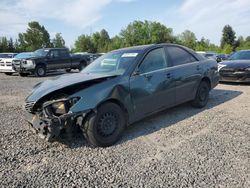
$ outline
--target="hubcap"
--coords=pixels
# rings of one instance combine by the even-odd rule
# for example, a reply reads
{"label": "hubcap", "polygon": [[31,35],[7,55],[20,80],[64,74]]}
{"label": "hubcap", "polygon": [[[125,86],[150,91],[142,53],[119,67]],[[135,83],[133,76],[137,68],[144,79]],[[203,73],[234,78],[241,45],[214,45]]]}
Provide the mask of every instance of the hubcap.
{"label": "hubcap", "polygon": [[38,75],[44,75],[44,69],[43,68],[39,68],[38,71]]}
{"label": "hubcap", "polygon": [[205,101],[207,98],[207,88],[206,87],[202,87],[200,90],[200,94],[199,97],[201,101]]}
{"label": "hubcap", "polygon": [[118,122],[118,118],[116,114],[109,112],[104,114],[100,117],[100,118],[98,122],[97,129],[98,132],[101,136],[106,137],[107,137],[113,134],[117,128]]}

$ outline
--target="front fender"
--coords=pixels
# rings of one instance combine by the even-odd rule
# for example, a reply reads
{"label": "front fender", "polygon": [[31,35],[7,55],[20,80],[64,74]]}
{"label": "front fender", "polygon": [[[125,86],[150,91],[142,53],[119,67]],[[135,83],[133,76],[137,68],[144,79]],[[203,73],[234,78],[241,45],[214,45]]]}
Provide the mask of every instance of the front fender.
{"label": "front fender", "polygon": [[133,114],[133,108],[132,101],[130,96],[129,87],[129,79],[126,77],[122,77],[117,79],[112,79],[108,81],[98,84],[82,90],[70,96],[71,97],[80,97],[80,100],[73,106],[70,109],[71,112],[76,113],[83,111],[85,111],[96,110],[98,106],[106,101],[113,100],[119,101],[120,105],[121,103],[128,113],[129,116]]}

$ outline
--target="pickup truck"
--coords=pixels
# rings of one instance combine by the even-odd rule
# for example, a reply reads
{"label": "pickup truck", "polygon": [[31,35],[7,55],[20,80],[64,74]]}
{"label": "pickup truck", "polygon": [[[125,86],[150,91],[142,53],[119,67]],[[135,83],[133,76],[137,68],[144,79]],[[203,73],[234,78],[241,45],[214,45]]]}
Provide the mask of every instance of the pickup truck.
{"label": "pickup truck", "polygon": [[30,74],[34,74],[35,76],[40,77],[46,76],[46,73],[51,70],[64,69],[68,72],[72,69],[78,69],[81,71],[84,67],[88,65],[89,61],[89,59],[85,56],[78,56],[72,55],[70,54],[68,49],[66,48],[42,48],[44,49],[39,49],[34,52],[33,57],[21,59],[17,61],[13,62],[13,69],[17,72],[18,72],[20,76],[26,76]]}
{"label": "pickup truck", "polygon": [[7,75],[11,75],[15,72],[12,67],[12,64],[13,60],[16,55],[16,53],[0,53],[0,73],[5,73]]}

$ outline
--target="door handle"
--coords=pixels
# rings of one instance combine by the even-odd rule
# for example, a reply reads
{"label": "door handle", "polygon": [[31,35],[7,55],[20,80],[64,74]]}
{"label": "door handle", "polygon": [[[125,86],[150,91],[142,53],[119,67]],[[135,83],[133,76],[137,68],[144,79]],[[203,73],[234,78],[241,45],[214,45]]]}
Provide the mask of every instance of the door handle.
{"label": "door handle", "polygon": [[148,74],[143,76],[145,76],[145,79],[146,77],[149,81],[152,77],[152,75]]}
{"label": "door handle", "polygon": [[200,70],[200,65],[197,65],[196,69],[199,70]]}
{"label": "door handle", "polygon": [[171,73],[167,73],[166,76],[169,80],[171,77]]}

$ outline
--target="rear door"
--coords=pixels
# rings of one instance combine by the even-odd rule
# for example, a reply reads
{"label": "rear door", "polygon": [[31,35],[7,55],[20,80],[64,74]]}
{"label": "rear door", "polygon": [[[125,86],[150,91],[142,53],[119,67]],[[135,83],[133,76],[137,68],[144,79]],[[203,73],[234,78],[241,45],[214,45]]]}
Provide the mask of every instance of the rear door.
{"label": "rear door", "polygon": [[198,61],[193,55],[183,48],[176,46],[168,46],[167,48],[167,52],[170,58],[171,63],[172,67],[172,73],[175,81],[176,91],[176,103],[179,104],[193,99],[196,93],[196,91],[202,77],[202,67],[201,62]]}
{"label": "rear door", "polygon": [[58,69],[59,66],[60,68],[60,61],[61,63],[59,50],[53,49],[55,50],[50,50],[50,52],[49,52],[46,60],[47,62],[47,69],[51,69],[50,70],[54,69]]}
{"label": "rear door", "polygon": [[68,50],[66,49],[61,49],[60,51],[60,55],[59,60],[60,58],[60,63],[58,64],[58,68],[70,68],[71,66],[71,58]]}
{"label": "rear door", "polygon": [[134,110],[136,119],[140,119],[148,114],[152,113],[172,104],[175,102],[175,97],[174,84],[173,80],[169,76],[168,72],[165,71],[168,66],[168,60],[166,56],[164,48],[158,48],[151,51],[147,54],[142,62],[138,67],[139,73],[132,75],[130,79],[130,90],[131,96],[134,106]]}

